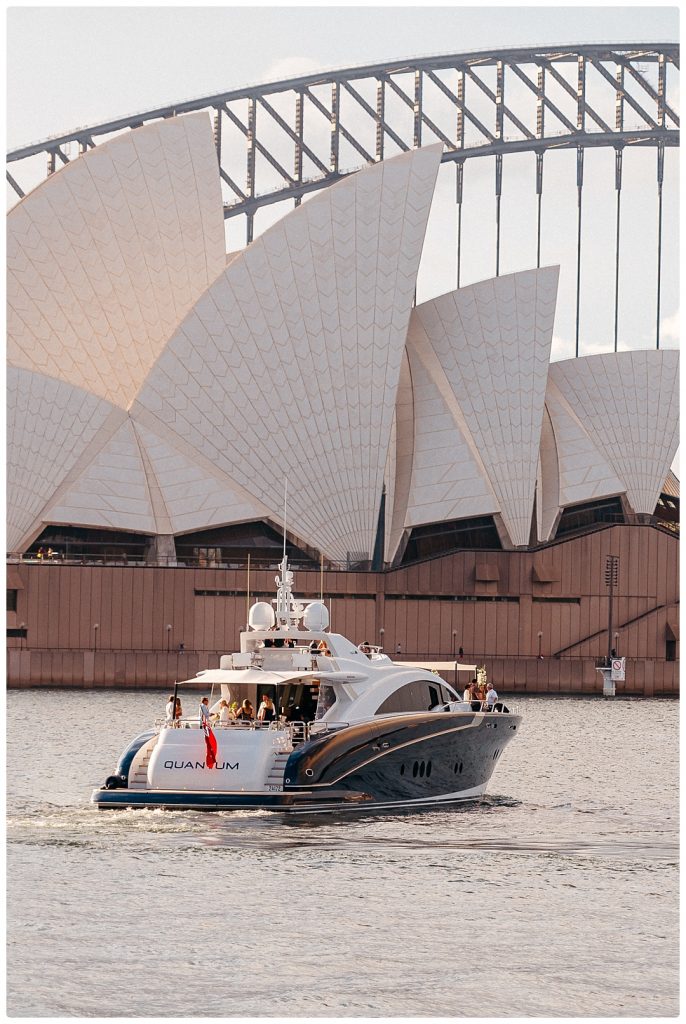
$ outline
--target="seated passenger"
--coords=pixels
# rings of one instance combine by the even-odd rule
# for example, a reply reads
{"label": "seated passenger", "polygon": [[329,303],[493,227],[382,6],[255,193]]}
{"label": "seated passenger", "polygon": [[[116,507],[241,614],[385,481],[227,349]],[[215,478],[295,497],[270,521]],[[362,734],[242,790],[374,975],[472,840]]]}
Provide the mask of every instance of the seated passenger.
{"label": "seated passenger", "polygon": [[228,702],[223,699],[220,703],[220,708],[218,716],[218,720],[219,724],[224,726],[229,724],[232,717]]}
{"label": "seated passenger", "polygon": [[250,701],[246,698],[244,699],[240,708],[236,714],[236,719],[240,721],[252,721],[254,718],[254,710]]}
{"label": "seated passenger", "polygon": [[258,710],[257,717],[258,721],[264,721],[268,722],[274,720],[276,711],[273,701],[268,695],[263,694],[261,703]]}
{"label": "seated passenger", "polygon": [[369,657],[371,657],[371,647],[366,639],[359,647],[360,652],[365,654]]}
{"label": "seated passenger", "polygon": [[322,639],[319,643],[318,648],[320,653],[324,654],[326,656],[331,656],[331,653],[325,640]]}

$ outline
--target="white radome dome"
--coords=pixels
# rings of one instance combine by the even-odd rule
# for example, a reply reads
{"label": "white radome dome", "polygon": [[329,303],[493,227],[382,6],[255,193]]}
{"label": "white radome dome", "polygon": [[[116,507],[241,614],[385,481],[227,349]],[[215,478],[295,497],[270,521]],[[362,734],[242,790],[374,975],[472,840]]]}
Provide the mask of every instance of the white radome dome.
{"label": "white radome dome", "polygon": [[322,602],[311,602],[305,609],[303,616],[303,624],[306,630],[317,632],[324,630],[329,626],[329,615],[328,610]]}
{"label": "white radome dome", "polygon": [[249,625],[253,630],[262,631],[268,630],[272,628],[275,622],[275,618],[274,611],[270,604],[263,602],[257,602],[249,609]]}

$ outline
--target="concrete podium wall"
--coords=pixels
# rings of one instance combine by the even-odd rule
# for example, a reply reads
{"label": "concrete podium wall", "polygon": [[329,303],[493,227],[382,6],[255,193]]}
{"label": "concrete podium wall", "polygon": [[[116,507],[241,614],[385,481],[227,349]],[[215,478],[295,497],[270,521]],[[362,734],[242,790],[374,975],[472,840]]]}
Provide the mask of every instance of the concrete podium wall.
{"label": "concrete podium wall", "polygon": [[[449,658],[462,646],[465,662],[485,664],[490,678],[507,692],[574,693],[602,692],[594,661],[607,653],[608,594],[603,580],[606,554],[620,557],[620,577],[613,610],[618,652],[627,657],[627,680],[617,692],[657,695],[678,693],[678,661],[667,661],[668,642],[678,630],[678,538],[652,526],[615,526],[533,551],[461,552],[388,572],[326,572],[323,591],[331,608],[332,628],[356,642],[382,643],[392,657],[400,643],[403,658]],[[8,627],[18,629],[24,622],[27,637],[8,637],[8,685],[13,686],[162,686],[218,664],[220,655],[237,648],[239,632],[247,619],[246,572],[242,570],[21,562],[9,566],[8,588],[16,590],[16,611],[8,612]],[[274,570],[251,572],[250,600],[270,600],[275,593]],[[296,571],[296,594],[305,600],[319,598],[319,572]],[[668,650],[678,658],[678,643]]]}

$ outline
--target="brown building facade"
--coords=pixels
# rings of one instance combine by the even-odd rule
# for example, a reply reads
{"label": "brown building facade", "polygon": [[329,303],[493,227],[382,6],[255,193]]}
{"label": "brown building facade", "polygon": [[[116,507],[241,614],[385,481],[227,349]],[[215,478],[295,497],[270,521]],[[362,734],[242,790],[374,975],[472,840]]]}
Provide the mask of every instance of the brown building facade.
{"label": "brown building facade", "polygon": [[[599,693],[603,690],[595,662],[608,653],[609,592],[605,582],[606,558],[611,554],[619,557],[619,581],[614,596],[611,647],[627,659],[626,682],[618,684],[617,694],[655,696],[678,694],[678,536],[656,525],[614,525],[552,543],[533,551],[462,551],[384,572],[325,572],[324,595],[331,608],[332,629],[357,642],[381,643],[391,656],[400,649],[403,659],[452,658],[462,649],[464,662],[483,664],[497,689],[505,693]],[[248,602],[274,597],[274,570],[252,571],[248,597],[246,569],[79,564],[23,560],[7,566],[8,685],[13,686],[102,686],[159,687],[217,665],[221,654],[238,648],[239,631],[246,623]],[[296,570],[295,591],[303,599],[320,597],[320,573]]]}

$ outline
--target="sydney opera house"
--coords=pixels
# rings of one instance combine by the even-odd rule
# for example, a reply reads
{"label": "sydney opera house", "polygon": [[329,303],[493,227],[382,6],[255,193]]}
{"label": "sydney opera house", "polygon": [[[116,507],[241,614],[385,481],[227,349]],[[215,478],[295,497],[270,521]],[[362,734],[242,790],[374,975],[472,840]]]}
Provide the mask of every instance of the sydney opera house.
{"label": "sydney opera house", "polygon": [[678,442],[678,352],[632,351],[550,362],[559,268],[545,267],[490,279],[415,305],[415,287],[442,146],[429,146],[374,164],[314,195],[240,251],[226,254],[220,182],[209,117],[193,113],[135,129],[81,155],[23,198],[8,214],[8,619],[10,682],[157,685],[173,677],[183,656],[185,674],[216,663],[217,655],[234,647],[250,593],[270,595],[284,529],[301,594],[328,594],[336,630],[417,656],[458,654],[485,664],[492,678],[509,691],[590,692],[598,689],[595,661],[608,651],[607,555],[619,556],[610,645],[627,659],[626,693],[674,693],[678,685],[678,484],[670,470]]}

